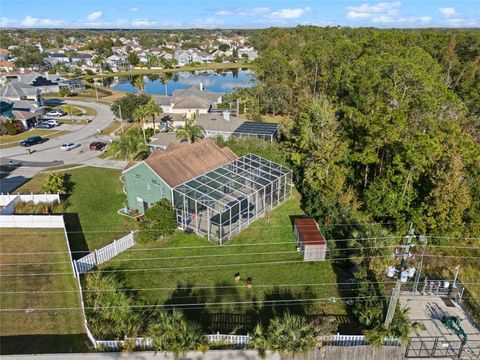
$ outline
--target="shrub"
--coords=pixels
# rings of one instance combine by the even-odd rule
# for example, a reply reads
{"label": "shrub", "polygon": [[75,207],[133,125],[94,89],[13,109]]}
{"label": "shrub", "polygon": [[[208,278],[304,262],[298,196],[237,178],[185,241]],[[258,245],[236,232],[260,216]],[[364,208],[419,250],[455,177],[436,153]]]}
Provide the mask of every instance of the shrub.
{"label": "shrub", "polygon": [[43,191],[47,193],[56,194],[66,194],[66,182],[65,175],[57,173],[49,173],[45,182],[43,185]]}
{"label": "shrub", "polygon": [[177,226],[172,205],[167,199],[162,199],[151,207],[146,211],[143,219],[140,224],[140,231],[137,240],[140,243],[147,243],[156,241],[159,238],[169,234],[172,234]]}
{"label": "shrub", "polygon": [[0,135],[13,135],[17,134],[17,128],[15,124],[11,121],[7,121],[3,122],[4,121],[0,122]]}
{"label": "shrub", "polygon": [[64,97],[68,97],[72,95],[72,93],[68,87],[61,87],[59,90],[59,96]]}

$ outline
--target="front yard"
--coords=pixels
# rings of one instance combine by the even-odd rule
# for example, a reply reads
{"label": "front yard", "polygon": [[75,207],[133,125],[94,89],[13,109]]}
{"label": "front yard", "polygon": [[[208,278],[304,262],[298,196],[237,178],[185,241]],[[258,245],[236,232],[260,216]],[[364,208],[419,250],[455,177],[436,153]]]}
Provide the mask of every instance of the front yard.
{"label": "front yard", "polygon": [[[92,251],[104,246],[128,233],[137,226],[136,222],[125,217],[117,214],[117,210],[124,207],[125,195],[122,189],[123,185],[119,179],[121,174],[119,170],[90,167],[83,167],[78,169],[66,170],[69,185],[72,191],[65,201],[66,212],[65,219],[72,251]],[[35,193],[42,192],[42,186],[47,176],[46,172],[37,175],[14,192],[27,193]],[[75,253],[76,258],[85,254]]]}
{"label": "front yard", "polygon": [[[0,284],[0,302],[2,311],[0,313],[0,354],[18,353],[73,352],[85,351],[86,339],[82,323],[83,316],[80,308],[80,297],[76,281],[73,275],[63,229],[44,229],[2,228],[0,232],[0,250],[1,256],[0,273],[2,277]],[[72,310],[55,310],[47,311],[35,310],[43,308],[76,308]],[[49,273],[69,273],[65,275],[49,275]],[[27,276],[25,274],[44,274],[46,275]],[[19,309],[19,311],[4,311],[7,309]],[[38,253],[36,254],[18,255],[24,253]]]}

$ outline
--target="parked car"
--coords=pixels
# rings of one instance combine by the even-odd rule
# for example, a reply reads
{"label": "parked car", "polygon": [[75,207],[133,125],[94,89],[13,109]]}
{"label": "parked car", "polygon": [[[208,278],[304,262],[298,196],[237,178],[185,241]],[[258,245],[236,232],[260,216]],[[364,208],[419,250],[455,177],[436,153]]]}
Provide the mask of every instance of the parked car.
{"label": "parked car", "polygon": [[56,120],[52,119],[49,119],[45,120],[41,123],[44,123],[52,125],[52,127],[58,126],[61,124]]}
{"label": "parked car", "polygon": [[66,143],[61,145],[60,149],[65,151],[69,151],[78,147],[81,146],[80,144],[76,143]]}
{"label": "parked car", "polygon": [[53,109],[49,111],[44,115],[49,116],[64,116],[65,114],[65,112],[63,110],[59,109]]}
{"label": "parked car", "polygon": [[20,142],[20,146],[27,147],[37,144],[40,144],[47,140],[39,136],[33,136],[23,140]]}
{"label": "parked car", "polygon": [[55,126],[51,124],[46,122],[43,122],[39,123],[39,124],[35,126],[35,128],[42,129],[49,129]]}
{"label": "parked car", "polygon": [[107,144],[103,142],[98,141],[96,142],[92,142],[89,147],[91,149],[89,150],[98,151],[103,150]]}

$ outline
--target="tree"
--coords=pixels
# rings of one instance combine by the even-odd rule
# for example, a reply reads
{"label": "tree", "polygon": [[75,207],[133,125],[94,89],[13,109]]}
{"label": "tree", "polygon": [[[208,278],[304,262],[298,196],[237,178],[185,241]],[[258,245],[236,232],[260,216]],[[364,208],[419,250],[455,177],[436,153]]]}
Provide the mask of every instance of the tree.
{"label": "tree", "polygon": [[316,344],[316,336],[313,326],[304,317],[297,315],[292,315],[287,312],[281,317],[276,317],[270,320],[269,328],[265,333],[258,325],[252,337],[252,346],[258,350],[261,357],[264,357],[267,348],[275,352],[279,352],[280,355],[285,358],[294,358],[300,354],[306,354],[315,348]]}
{"label": "tree", "polygon": [[142,95],[128,94],[117,100],[115,100],[111,107],[111,109],[117,117],[117,118],[121,118],[127,121],[133,121],[133,112],[139,107],[148,103],[151,98],[146,95]]}
{"label": "tree", "polygon": [[150,115],[147,106],[147,104],[139,106],[137,109],[135,109],[133,113],[133,117],[134,121],[139,122],[143,133],[144,143],[146,146],[147,142],[146,135],[145,122],[146,118]]}
{"label": "tree", "polygon": [[68,87],[66,86],[59,88],[59,96],[64,97],[68,97],[72,95],[72,93]]}
{"label": "tree", "polygon": [[0,124],[0,135],[13,135],[17,134],[17,128],[14,122],[10,120],[5,120],[7,121],[1,121]]}
{"label": "tree", "polygon": [[140,224],[140,232],[137,237],[137,241],[143,243],[147,243],[156,241],[159,238],[173,233],[177,226],[177,225],[173,208],[170,202],[166,199],[162,199],[149,208],[145,213],[143,219]]}
{"label": "tree", "polygon": [[137,160],[141,160],[147,157],[150,152],[149,146],[145,144],[143,140],[143,136],[142,132],[138,129],[132,129],[120,135],[119,139],[112,142],[110,146],[108,151],[114,155],[123,157],[129,161]]}
{"label": "tree", "polygon": [[129,53],[127,57],[128,62],[134,66],[137,66],[140,62],[138,55],[134,52],[133,51]]}
{"label": "tree", "polygon": [[170,81],[172,77],[172,73],[163,72],[160,77],[162,84],[164,84],[165,90],[165,96],[168,96],[168,92],[167,87],[168,82]]}
{"label": "tree", "polygon": [[65,177],[63,174],[57,173],[49,173],[43,185],[43,191],[47,193],[54,194],[65,194],[66,192],[66,184]]}
{"label": "tree", "polygon": [[186,120],[185,124],[183,127],[176,130],[176,137],[182,140],[188,140],[190,144],[195,142],[199,139],[204,137],[203,136],[204,128],[200,125],[196,124],[195,118],[190,119]]}
{"label": "tree", "polygon": [[142,95],[144,93],[145,87],[145,82],[142,75],[135,77],[133,84],[133,85],[138,91],[138,95]]}
{"label": "tree", "polygon": [[153,340],[153,349],[157,351],[172,352],[175,359],[183,355],[192,350],[200,350],[205,351],[207,348],[207,339],[202,333],[200,328],[196,325],[185,320],[180,312],[174,310],[171,312],[161,311],[154,324],[149,327],[149,335]]}
{"label": "tree", "polygon": [[223,52],[225,52],[229,50],[230,49],[230,45],[226,44],[220,44],[218,47],[219,50]]}
{"label": "tree", "polygon": [[145,106],[145,110],[148,116],[152,118],[153,130],[155,134],[156,127],[155,120],[156,116],[157,117],[162,113],[162,109],[155,100],[151,99]]}

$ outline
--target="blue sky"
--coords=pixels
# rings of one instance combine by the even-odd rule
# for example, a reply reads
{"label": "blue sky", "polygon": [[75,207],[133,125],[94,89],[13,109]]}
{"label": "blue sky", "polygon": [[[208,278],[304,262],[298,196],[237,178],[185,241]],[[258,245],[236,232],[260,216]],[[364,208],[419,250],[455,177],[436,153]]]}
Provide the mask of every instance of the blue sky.
{"label": "blue sky", "polygon": [[211,28],[261,28],[273,26],[295,26],[301,24],[308,24],[324,26],[333,26],[337,25],[357,27],[362,26],[389,27],[480,27],[480,0],[461,1],[457,0],[416,0],[390,1],[324,0],[308,1],[295,0],[255,1],[228,1],[192,0],[188,1],[148,0],[7,0],[0,0],[0,27],[52,28],[58,27],[75,28]]}

